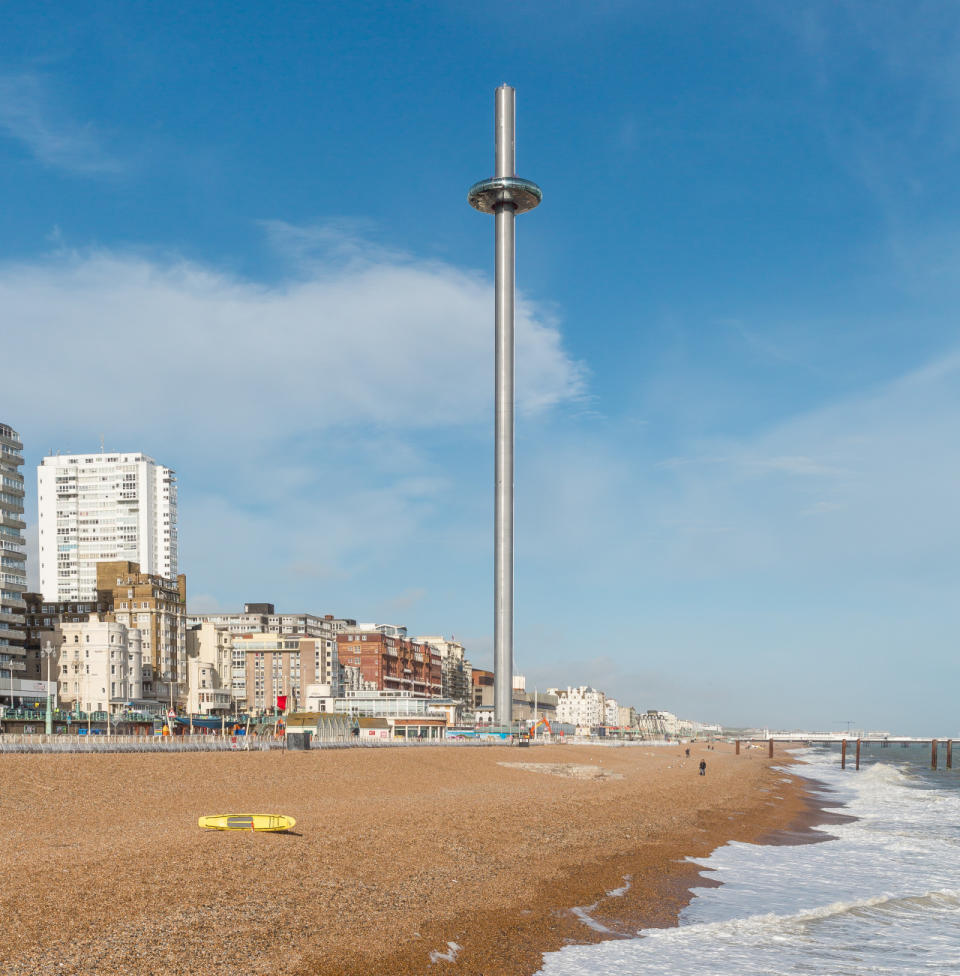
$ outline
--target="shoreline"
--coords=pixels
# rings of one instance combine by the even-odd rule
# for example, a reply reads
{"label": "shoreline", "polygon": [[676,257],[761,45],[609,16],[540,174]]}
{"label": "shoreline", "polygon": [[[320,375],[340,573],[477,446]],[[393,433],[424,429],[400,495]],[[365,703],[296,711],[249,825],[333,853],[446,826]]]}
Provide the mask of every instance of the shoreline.
{"label": "shoreline", "polygon": [[[566,880],[565,895],[580,890],[590,903],[556,904],[549,896],[536,906],[524,909],[520,918],[514,909],[472,916],[469,927],[437,926],[433,942],[456,946],[451,959],[438,958],[428,970],[478,976],[535,976],[542,967],[544,954],[569,944],[588,945],[611,940],[635,938],[641,929],[677,927],[680,913],[693,900],[695,888],[719,887],[722,883],[708,876],[690,858],[701,859],[731,841],[762,845],[796,845],[825,842],[835,838],[818,827],[857,819],[832,810],[828,791],[815,780],[795,777],[779,768],[801,762],[788,754],[762,761],[789,796],[777,796],[783,807],[763,798],[760,802],[774,808],[772,829],[761,814],[756,829],[743,822],[720,843],[684,840],[665,843],[652,865],[648,853],[603,858],[586,873],[582,866]],[[290,976],[418,976],[426,971],[419,947],[412,946],[405,950],[383,955],[361,954],[349,968],[328,967],[316,961],[294,971]],[[702,757],[712,756],[701,746],[692,748],[690,757],[679,761],[693,765]],[[477,968],[465,962],[464,955],[476,955],[479,946],[485,957]],[[639,877],[631,873],[639,860],[644,874]],[[729,822],[715,825],[729,832]],[[712,834],[711,827],[700,826],[701,831]],[[651,890],[648,886],[652,874],[655,882]]]}
{"label": "shoreline", "polygon": [[[15,921],[10,941],[0,952],[4,976],[120,973],[135,976],[176,971],[179,976],[399,976],[447,971],[470,976],[530,976],[541,968],[543,954],[570,942],[591,943],[673,924],[694,888],[710,884],[686,858],[703,857],[730,840],[758,842],[795,827],[811,813],[808,782],[783,771],[790,756],[733,755],[732,747],[669,747],[552,745],[533,748],[350,750],[278,754],[7,756],[0,761],[0,800],[9,828],[0,838],[0,852],[17,882],[0,893],[3,913]],[[283,812],[298,818],[292,835],[200,831],[196,816],[228,812]],[[700,757],[708,761],[707,777],[696,775]],[[588,924],[571,909],[590,906]]]}

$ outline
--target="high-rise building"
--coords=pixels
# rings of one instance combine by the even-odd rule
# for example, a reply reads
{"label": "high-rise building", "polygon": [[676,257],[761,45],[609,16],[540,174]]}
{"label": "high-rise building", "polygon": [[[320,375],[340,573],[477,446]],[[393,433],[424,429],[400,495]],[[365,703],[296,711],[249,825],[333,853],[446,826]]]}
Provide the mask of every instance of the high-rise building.
{"label": "high-rise building", "polygon": [[5,673],[4,680],[0,680],[0,696],[6,695],[12,698],[14,694],[14,675],[19,674],[22,681],[25,666],[24,649],[25,630],[24,625],[25,604],[23,596],[27,588],[23,511],[24,487],[20,467],[23,463],[23,445],[16,431],[0,422],[0,668]]}
{"label": "high-rise building", "polygon": [[40,588],[45,601],[95,600],[98,561],[123,561],[137,563],[142,572],[175,579],[178,571],[177,486],[175,473],[142,453],[98,453],[82,455],[57,455],[45,457],[38,469],[38,485]]}

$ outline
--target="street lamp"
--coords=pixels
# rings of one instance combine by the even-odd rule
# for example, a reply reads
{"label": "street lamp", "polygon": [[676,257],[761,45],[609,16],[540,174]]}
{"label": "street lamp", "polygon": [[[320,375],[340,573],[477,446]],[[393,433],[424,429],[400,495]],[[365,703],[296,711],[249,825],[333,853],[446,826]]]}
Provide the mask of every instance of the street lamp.
{"label": "street lamp", "polygon": [[54,650],[52,643],[48,639],[44,644],[41,654],[46,660],[47,669],[47,686],[45,732],[48,736],[52,734],[52,700],[50,684],[50,665]]}

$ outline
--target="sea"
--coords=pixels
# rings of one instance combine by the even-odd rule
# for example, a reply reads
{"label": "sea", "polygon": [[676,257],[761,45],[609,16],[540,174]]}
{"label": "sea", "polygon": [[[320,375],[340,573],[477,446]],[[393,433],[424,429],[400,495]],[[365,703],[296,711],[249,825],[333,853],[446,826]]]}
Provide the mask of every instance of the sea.
{"label": "sea", "polygon": [[589,945],[571,945],[545,955],[541,976],[755,976],[863,976],[871,974],[958,976],[960,972],[960,771],[943,769],[945,748],[939,747],[940,770],[930,770],[930,745],[900,746],[865,745],[859,772],[855,771],[849,749],[847,770],[840,770],[839,746],[800,750],[797,754],[807,764],[791,766],[790,773],[810,778],[831,810],[857,819],[818,827],[833,840],[792,846],[731,843],[694,862],[720,886],[698,887],[675,928],[642,930],[637,936]]}

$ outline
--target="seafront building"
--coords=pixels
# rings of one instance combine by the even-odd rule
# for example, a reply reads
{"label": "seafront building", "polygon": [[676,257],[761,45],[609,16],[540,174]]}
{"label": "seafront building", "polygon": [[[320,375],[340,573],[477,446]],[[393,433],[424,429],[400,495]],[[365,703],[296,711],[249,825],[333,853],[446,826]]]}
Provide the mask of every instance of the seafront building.
{"label": "seafront building", "polygon": [[[324,674],[332,687],[333,694],[340,695],[343,678],[338,658],[337,635],[348,629],[357,627],[357,621],[347,618],[336,618],[330,614],[321,616],[308,613],[277,613],[273,603],[245,603],[243,612],[200,612],[188,613],[186,619],[187,627],[193,629],[207,623],[230,637],[246,634],[300,635],[315,639],[318,643],[316,653],[319,659],[315,661],[316,672]],[[246,662],[242,644],[233,648],[230,675],[221,670],[220,678],[224,685],[230,686],[238,703],[247,700],[246,687]]]}
{"label": "seafront building", "polygon": [[[26,678],[35,684],[48,678],[48,662],[44,653],[49,643],[53,645],[59,654],[59,645],[63,642],[59,624],[65,622],[80,622],[88,620],[93,612],[103,614],[102,619],[114,619],[108,615],[113,607],[98,601],[73,601],[61,603],[44,602],[41,593],[24,593],[25,608],[25,644]],[[56,679],[56,670],[51,674],[51,681]]]}
{"label": "seafront building", "polygon": [[615,727],[619,726],[619,705],[615,698],[606,698],[604,704],[604,725],[608,727]]}
{"label": "seafront building", "polygon": [[186,694],[186,577],[182,573],[174,579],[143,571],[138,564],[127,561],[103,561],[95,565],[96,595],[102,606],[109,606],[118,623],[141,630],[142,635],[143,672],[143,696],[169,702],[172,708]]}
{"label": "seafront building", "polygon": [[338,634],[337,639],[339,660],[344,672],[346,690],[407,691],[424,698],[439,698],[443,693],[441,657],[438,651],[429,644],[375,630],[358,629]]}
{"label": "seafront building", "polygon": [[188,628],[186,635],[187,711],[191,714],[229,714],[233,706],[232,676],[233,662],[233,637],[228,631],[209,622],[205,622]]}
{"label": "seafront building", "polygon": [[[186,700],[188,688],[185,667],[185,632],[186,580],[182,574],[175,580],[141,572],[138,564],[126,562],[104,562],[97,565],[96,599],[69,601],[45,601],[41,594],[25,593],[27,677],[33,681],[32,696],[36,696],[36,681],[46,679],[48,661],[44,653],[50,643],[59,649],[67,632],[81,637],[76,643],[90,645],[91,652],[117,642],[120,631],[106,627],[112,624],[130,632],[138,662],[135,675],[123,673],[114,659],[109,685],[106,671],[90,671],[100,682],[92,679],[77,690],[72,672],[67,688],[63,682],[65,673],[61,663],[59,692],[67,703],[93,702],[95,707],[105,695],[113,712],[136,699],[135,705],[154,712],[160,706],[175,707]],[[88,632],[82,628],[88,623],[97,625]],[[87,674],[85,660],[81,678]]]}
{"label": "seafront building", "polygon": [[123,561],[137,563],[145,573],[173,579],[178,574],[177,483],[174,471],[142,453],[97,453],[70,455],[55,455],[44,458],[38,469],[39,562],[40,589],[45,601],[76,601],[96,598],[98,561]]}
{"label": "seafront building", "polygon": [[472,703],[475,710],[488,706],[492,709],[493,705],[494,672],[485,669],[473,668],[471,676],[472,682]]}
{"label": "seafront building", "polygon": [[631,706],[624,706],[620,705],[618,711],[616,725],[623,729],[627,729],[636,730],[638,726],[637,713],[636,709]]}
{"label": "seafront building", "polygon": [[306,706],[308,714],[316,718],[332,714],[349,716],[358,720],[361,738],[443,738],[445,729],[458,723],[461,703],[445,698],[425,698],[406,691],[363,690],[346,692],[344,697],[330,698],[325,686],[309,686],[307,690]]}
{"label": "seafront building", "polygon": [[557,720],[562,723],[570,724],[580,729],[590,730],[604,725],[606,718],[605,704],[606,698],[603,692],[588,686],[581,686],[574,688],[569,686],[566,690],[560,689],[548,689],[549,693],[557,696]]}
{"label": "seafront building", "polygon": [[414,640],[432,646],[440,654],[441,666],[442,696],[472,706],[473,689],[472,680],[472,666],[467,658],[463,644],[452,638],[448,640],[440,635],[419,636]]}
{"label": "seafront building", "polygon": [[679,721],[673,713],[654,709],[650,709],[638,716],[639,729],[647,736],[654,737],[677,736],[679,727]]}
{"label": "seafront building", "polygon": [[23,537],[24,483],[20,469],[23,463],[23,445],[17,432],[10,426],[0,422],[0,677],[0,697],[11,703],[15,696],[24,692],[21,685],[25,677],[25,603],[23,597],[27,587],[25,542]]}
{"label": "seafront building", "polygon": [[110,620],[102,620],[97,613],[91,613],[88,620],[63,622],[59,627],[62,638],[55,664],[58,682],[57,698],[62,707],[84,712],[119,712],[142,704],[144,674],[141,631]]}
{"label": "seafront building", "polygon": [[305,706],[307,685],[321,685],[331,692],[332,682],[323,640],[299,634],[284,634],[255,633],[234,635],[231,639],[234,662],[242,655],[243,665],[242,675],[238,675],[236,665],[233,669],[232,692],[239,709],[270,713],[275,709],[278,697],[285,697],[287,708],[295,712]]}

